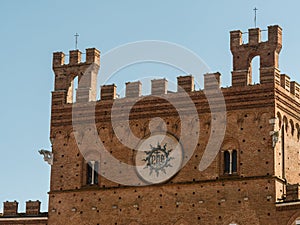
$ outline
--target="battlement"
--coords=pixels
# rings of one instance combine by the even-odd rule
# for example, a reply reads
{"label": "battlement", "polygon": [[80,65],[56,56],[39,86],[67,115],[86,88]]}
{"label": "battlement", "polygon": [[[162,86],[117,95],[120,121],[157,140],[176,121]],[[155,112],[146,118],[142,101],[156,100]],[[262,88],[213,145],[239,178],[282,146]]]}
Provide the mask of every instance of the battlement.
{"label": "battlement", "polygon": [[16,216],[18,213],[18,207],[19,203],[17,201],[9,202],[7,201],[3,203],[4,207],[3,208],[3,215],[6,216]]}
{"label": "battlement", "polygon": [[275,26],[268,26],[268,40],[264,42],[261,42],[261,34],[262,30],[259,28],[254,28],[248,29],[248,43],[243,43],[242,38],[243,40],[243,35],[242,31],[238,30],[232,31],[230,33],[230,42],[231,50],[233,50],[241,46],[245,46],[247,45],[251,46],[256,45],[262,43],[264,43],[264,45],[273,46],[277,47],[277,45],[281,46],[282,44],[282,28],[277,25],[273,25]]}
{"label": "battlement", "polygon": [[290,83],[290,90],[293,95],[297,98],[299,99],[300,97],[300,86],[297,82],[293,81],[291,82]]}
{"label": "battlement", "polygon": [[300,84],[295,81],[290,81],[290,77],[289,76],[285,74],[281,74],[280,77],[281,83],[280,83],[282,88],[283,88],[298,100],[300,99]]}
{"label": "battlement", "polygon": [[[285,92],[296,99],[298,102],[300,98],[300,85],[295,81],[290,81],[290,77],[285,74],[280,74],[281,83],[281,87],[285,90]],[[213,90],[222,88],[224,90],[229,89],[232,87],[223,88],[221,86],[221,73],[217,72],[211,73],[204,74],[204,90]],[[194,78],[191,74],[186,76],[181,76],[177,77],[177,85],[178,87],[177,92],[179,93],[185,91],[188,93],[195,92],[194,83]],[[151,81],[151,95],[163,95],[169,93],[168,88],[168,80],[164,79],[155,79]],[[142,92],[142,84],[139,80],[134,82],[128,82],[124,85],[126,85],[125,98],[140,97]],[[111,100],[116,99],[117,93],[117,86],[114,84],[105,85],[101,86],[100,91],[100,100]]]}
{"label": "battlement", "polygon": [[167,94],[168,85],[168,81],[165,79],[154,79],[156,80],[151,80],[151,93],[152,95],[156,95]]}
{"label": "battlement", "polygon": [[218,72],[214,73],[208,73],[204,75],[204,89],[216,89],[220,88],[220,80],[221,74]]}
{"label": "battlement", "polygon": [[100,51],[95,48],[88,48],[90,49],[86,49],[86,60],[85,62],[81,62],[82,58],[82,52],[81,52],[78,50],[73,50],[69,51],[69,63],[67,64],[65,64],[65,57],[66,55],[62,52],[57,52],[53,53],[53,68],[54,68],[71,65],[76,65],[82,63],[90,64],[94,63],[98,65],[100,65]]}
{"label": "battlement", "polygon": [[15,201],[10,202],[8,201],[4,202],[3,205],[3,217],[9,217],[28,216],[37,216],[41,214],[40,210],[41,204],[41,202],[37,200],[38,201],[32,201],[30,200],[26,202],[26,210],[25,214],[23,213],[19,213],[18,210],[19,202]]}
{"label": "battlement", "polygon": [[101,86],[101,90],[100,97],[101,95],[101,100],[111,100],[116,98],[116,85],[114,84],[110,85],[105,85]]}
{"label": "battlement", "polygon": [[65,54],[62,52],[57,52],[53,53],[53,68],[55,75],[55,87],[52,93],[52,103],[53,105],[69,103],[73,103],[75,93],[75,89],[76,85],[74,82],[75,78],[78,78],[78,85],[76,99],[77,102],[87,102],[96,100],[97,80],[97,75],[99,70],[100,64],[100,51],[94,48],[86,49],[86,58],[85,62],[81,62],[81,58],[82,54],[79,50],[71,50],[69,53],[69,62],[67,65],[65,62]]}
{"label": "battlement", "polygon": [[[275,85],[280,86],[292,95],[299,99],[300,91],[299,83],[290,80],[289,76],[280,73],[279,66],[279,56],[282,46],[282,29],[279,25],[268,26],[268,37],[266,41],[261,41],[261,32],[264,31],[259,28],[252,28],[248,30],[248,43],[243,43],[243,34],[240,30],[230,31],[230,47],[233,57],[232,83],[232,87],[240,87],[252,85],[252,59],[257,56],[260,57],[259,80],[259,84],[267,84],[275,87]],[[71,50],[69,53],[69,61],[67,65],[65,62],[65,53],[56,51],[53,55],[53,69],[55,73],[55,89],[52,93],[52,105],[60,105],[68,103],[97,101],[97,76],[100,65],[100,51],[94,48],[86,49],[86,60],[82,63],[82,53],[78,50]],[[194,77],[191,75],[177,77],[177,92],[185,91],[190,92],[195,91]],[[168,94],[168,81],[164,79],[151,80],[151,95],[161,95]],[[209,90],[216,88],[220,88],[220,73],[209,73],[204,75],[204,89]],[[138,81],[136,82],[127,82],[125,97],[140,97],[142,93],[142,83]],[[101,87],[100,100],[111,100],[117,98],[117,89],[115,85],[104,85]],[[78,87],[75,91],[76,84],[74,83],[76,76],[78,79]],[[88,70],[92,64],[92,70]]]}
{"label": "battlement", "polygon": [[285,90],[290,91],[290,78],[289,76],[285,74],[281,74],[280,77],[281,85]]}
{"label": "battlement", "polygon": [[[181,76],[177,77],[177,85],[178,87],[177,92],[181,92],[185,91],[189,93],[190,92],[194,92],[195,90],[194,78],[191,74],[186,76]],[[164,78],[165,79],[157,79],[151,80],[151,95],[161,95],[168,94],[168,80]],[[216,89],[220,88],[220,80],[221,74],[218,72],[214,73],[208,73],[204,75],[204,89]],[[127,98],[136,97],[140,97],[142,90],[142,84],[139,80],[135,82],[126,82],[126,88],[125,97]],[[101,86],[100,91],[100,100],[112,100],[116,98],[116,94],[117,88],[115,84],[105,85]]]}
{"label": "battlement", "polygon": [[[285,74],[280,74],[280,85],[287,93],[298,101],[299,101],[300,97],[300,85],[295,81],[291,81],[289,76]],[[224,88],[221,87],[221,73],[216,72],[214,73],[210,73],[204,74],[204,86],[203,90],[213,90],[222,88],[222,90],[228,89],[232,87]],[[177,77],[177,93],[184,91],[190,93],[197,91],[195,90],[194,77],[191,75]],[[162,79],[157,79],[151,80],[151,91],[150,95],[162,95],[169,94],[168,87],[168,80],[164,78]],[[136,98],[142,96],[142,83],[139,81],[135,81],[133,82],[126,82],[125,98]],[[113,100],[117,98],[117,87],[114,83],[100,86],[100,101],[105,100]],[[57,92],[53,92],[53,99],[57,105],[65,104],[60,95],[65,92],[55,91]],[[79,94],[76,99],[80,99],[80,91]]]}
{"label": "battlement", "polygon": [[139,81],[135,82],[127,82],[126,85],[126,92],[125,96],[128,97],[137,97],[141,96],[142,87],[142,83]]}
{"label": "battlement", "polygon": [[252,59],[257,56],[261,57],[260,58],[260,84],[276,84],[280,85],[281,80],[280,76],[280,72],[278,66],[279,56],[282,46],[282,29],[278,25],[268,26],[268,40],[264,42],[261,41],[261,30],[258,28],[253,28],[248,30],[248,43],[242,43],[242,37],[243,33],[239,30],[233,31],[230,32],[230,47],[233,57],[232,85],[233,86],[244,86],[252,84]]}
{"label": "battlement", "polygon": [[177,79],[178,89],[177,87],[178,92],[183,91],[183,90],[187,92],[191,92],[195,90],[194,77],[191,75],[187,75],[189,76],[181,76],[177,77]]}
{"label": "battlement", "polygon": [[41,202],[37,200],[38,201],[32,201],[30,200],[26,202],[26,214],[29,215],[38,215],[40,214],[40,210]]}

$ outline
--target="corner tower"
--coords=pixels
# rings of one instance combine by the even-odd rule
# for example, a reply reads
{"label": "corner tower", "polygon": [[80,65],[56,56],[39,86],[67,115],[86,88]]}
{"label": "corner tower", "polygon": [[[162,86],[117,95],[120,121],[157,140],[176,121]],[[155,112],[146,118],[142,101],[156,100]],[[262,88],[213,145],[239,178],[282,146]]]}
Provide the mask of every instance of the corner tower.
{"label": "corner tower", "polygon": [[89,48],[91,49],[86,49],[86,62],[81,62],[82,53],[78,50],[73,50],[69,52],[69,63],[65,65],[65,54],[62,52],[55,52],[53,55],[53,68],[55,75],[55,87],[52,93],[52,105],[71,103],[73,103],[75,93],[74,86],[75,86],[74,81],[77,76],[78,78],[78,85],[76,102],[83,102],[96,101],[97,80],[97,76],[100,65],[100,51],[94,48]]}
{"label": "corner tower", "polygon": [[[78,50],[73,50],[69,52],[69,62],[67,63],[65,59],[66,55],[62,52],[57,52],[53,53],[53,62],[52,66],[55,76],[54,90],[52,93],[51,120],[51,125],[50,138],[52,146],[52,150],[54,157],[53,165],[51,171],[51,191],[65,190],[79,188],[81,185],[81,176],[80,176],[83,159],[75,143],[67,141],[74,135],[72,124],[72,108],[74,104],[87,104],[90,102],[95,102],[97,94],[97,76],[100,66],[100,51],[94,48],[86,49],[85,62],[82,62],[82,53]],[[74,177],[70,180],[68,179],[74,175]]]}
{"label": "corner tower", "polygon": [[261,30],[258,28],[249,29],[248,32],[249,38],[248,43],[242,43],[242,32],[239,30],[230,32],[230,47],[233,57],[232,85],[233,86],[244,86],[252,84],[252,69],[251,65],[252,59],[256,56],[260,57],[260,84],[273,83],[280,84],[280,74],[278,61],[280,52],[282,47],[282,29],[277,25],[273,26],[268,26],[268,40],[265,42],[261,42]]}

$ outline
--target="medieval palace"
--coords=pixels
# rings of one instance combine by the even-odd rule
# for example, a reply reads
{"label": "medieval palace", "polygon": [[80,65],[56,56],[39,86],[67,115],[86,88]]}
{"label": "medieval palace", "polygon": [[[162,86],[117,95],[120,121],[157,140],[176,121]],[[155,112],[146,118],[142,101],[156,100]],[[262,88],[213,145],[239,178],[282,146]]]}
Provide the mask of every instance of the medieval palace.
{"label": "medieval palace", "polygon": [[[0,218],[0,225],[23,224],[52,225],[191,225],[295,225],[300,223],[300,85],[286,74],[282,74],[279,69],[279,56],[282,46],[282,28],[276,25],[268,27],[268,40],[261,41],[261,32],[260,28],[248,29],[248,43],[242,42],[242,32],[238,30],[230,32],[230,48],[233,58],[233,66],[231,76],[232,86],[225,88],[220,85],[221,73],[204,74],[204,88],[195,91],[193,75],[179,76],[177,80],[178,91],[174,92],[168,91],[168,81],[164,79],[151,80],[151,96],[142,96],[142,85],[140,81],[126,82],[126,93],[124,98],[117,98],[117,87],[113,84],[101,86],[100,100],[97,99],[97,75],[100,68],[100,51],[94,48],[86,49],[85,62],[81,60],[82,53],[78,50],[69,51],[69,61],[66,62],[64,53],[56,51],[53,55],[53,68],[55,76],[54,90],[52,94],[50,141],[52,145],[52,158],[48,213],[40,213],[40,201],[28,201],[26,205],[26,213],[18,213],[18,202],[5,202],[3,214]],[[253,85],[251,61],[257,55],[260,59],[260,82]],[[73,84],[77,78],[78,85]]]}

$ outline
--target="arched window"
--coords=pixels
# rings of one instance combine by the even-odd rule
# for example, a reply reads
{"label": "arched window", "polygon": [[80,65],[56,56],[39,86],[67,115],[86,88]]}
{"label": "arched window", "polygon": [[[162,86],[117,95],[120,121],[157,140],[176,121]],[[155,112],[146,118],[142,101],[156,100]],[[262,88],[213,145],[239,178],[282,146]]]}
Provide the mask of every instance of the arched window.
{"label": "arched window", "polygon": [[250,76],[251,78],[249,79],[251,79],[250,83],[253,84],[259,84],[260,82],[260,71],[259,73],[260,65],[260,56],[255,56],[251,61],[249,69]]}
{"label": "arched window", "polygon": [[78,85],[78,78],[77,76],[71,81],[67,94],[67,103],[74,103],[76,102],[76,98]]}
{"label": "arched window", "polygon": [[238,151],[234,150],[232,152],[232,173],[236,173],[237,171],[237,152]]}
{"label": "arched window", "polygon": [[226,174],[230,175],[236,173],[237,173],[237,150],[228,150],[224,151],[224,174]]}
{"label": "arched window", "polygon": [[94,185],[94,184],[98,184],[98,178],[99,162],[97,161],[89,161],[87,164],[87,184]]}
{"label": "arched window", "polygon": [[228,173],[229,175],[230,171],[230,155],[229,151],[225,151],[224,154],[224,173]]}

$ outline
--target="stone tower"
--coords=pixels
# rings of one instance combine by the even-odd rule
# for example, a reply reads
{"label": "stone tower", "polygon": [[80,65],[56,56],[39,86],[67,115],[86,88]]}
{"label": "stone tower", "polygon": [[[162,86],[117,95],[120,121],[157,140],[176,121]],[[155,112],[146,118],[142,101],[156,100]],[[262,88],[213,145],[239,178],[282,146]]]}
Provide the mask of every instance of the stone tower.
{"label": "stone tower", "polygon": [[[96,76],[100,65],[100,52],[95,49],[86,49],[86,62],[81,62],[81,53],[77,51],[70,51],[68,64],[64,64],[64,53],[53,53],[53,68],[55,75],[55,87],[52,94],[51,137],[54,159],[51,174],[51,189],[49,193],[49,225],[67,224],[112,225],[151,225],[164,224],[177,225],[200,224],[255,224],[265,224],[291,225],[300,224],[300,203],[299,199],[300,167],[299,143],[300,133],[300,119],[299,84],[291,80],[288,75],[280,74],[278,63],[279,54],[282,46],[282,29],[278,26],[269,26],[268,31],[268,40],[263,42],[260,37],[261,30],[257,28],[249,30],[249,43],[242,43],[242,31],[234,31],[230,32],[230,44],[233,57],[232,86],[227,88],[220,88],[220,73],[211,73],[204,76],[204,90],[195,90],[193,75],[177,77],[178,92],[168,92],[166,79],[152,80],[151,96],[141,96],[142,85],[139,81],[126,83],[126,97],[116,100],[116,88],[115,84],[101,86],[100,100],[96,100],[97,92]],[[216,154],[207,168],[198,170],[201,160],[206,157],[206,149],[212,134],[219,131],[214,125],[219,116],[213,116],[210,102],[214,104],[214,110],[219,111],[220,95],[215,93],[220,93],[226,104],[226,130],[220,146],[214,145]],[[254,56],[260,56],[260,84],[252,84],[252,71],[251,62]],[[196,110],[197,116],[191,114],[193,108],[188,106],[182,118],[175,105],[186,104],[185,96],[188,96]],[[131,133],[138,140],[133,146],[125,145],[126,139],[131,140]],[[73,85],[77,76],[78,86],[75,102]],[[127,129],[125,121],[125,112],[129,112]],[[195,146],[191,139],[197,137]],[[213,92],[209,101],[206,96]],[[109,177],[118,177],[122,182]],[[168,170],[177,166],[179,170]],[[190,137],[181,139],[184,134]],[[108,160],[111,155],[115,161]],[[136,151],[143,148],[146,152]],[[160,138],[163,132],[164,138]]]}

